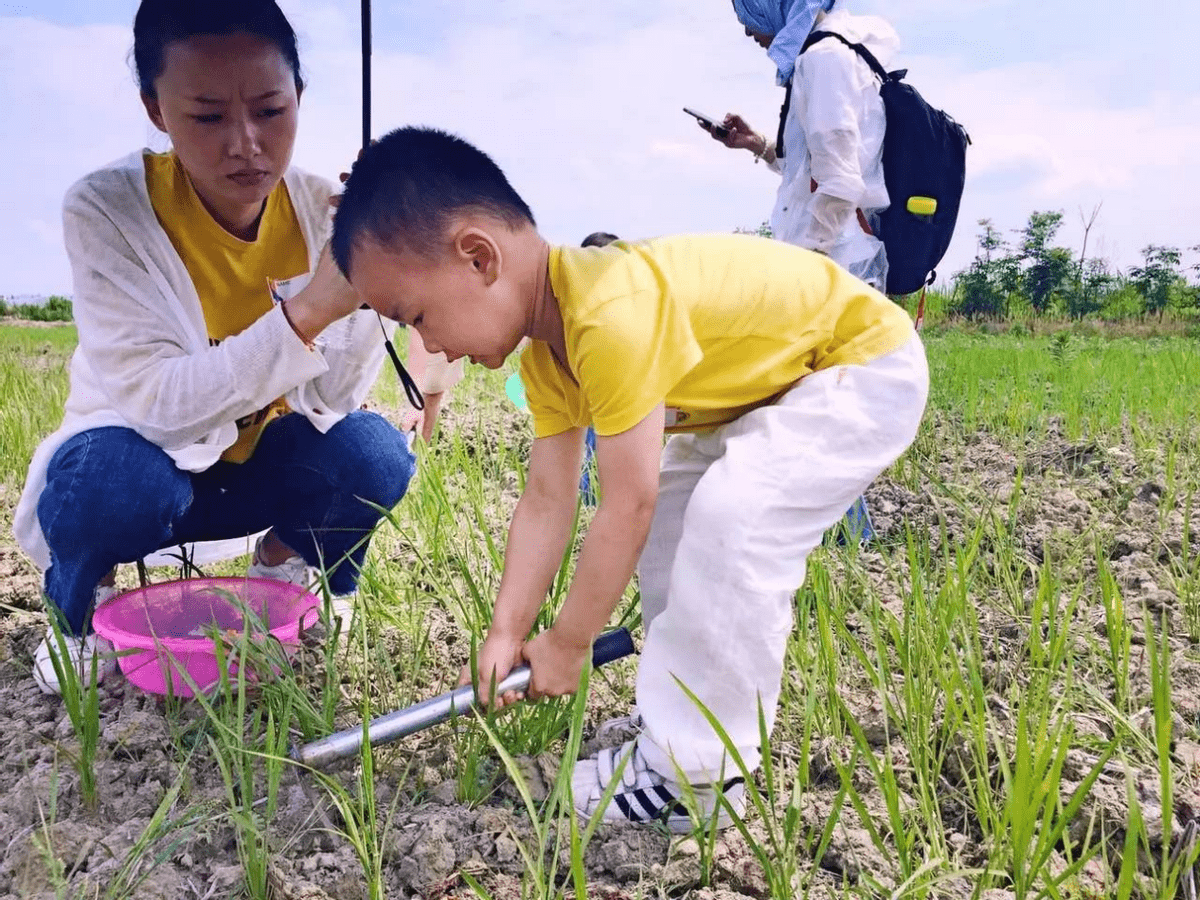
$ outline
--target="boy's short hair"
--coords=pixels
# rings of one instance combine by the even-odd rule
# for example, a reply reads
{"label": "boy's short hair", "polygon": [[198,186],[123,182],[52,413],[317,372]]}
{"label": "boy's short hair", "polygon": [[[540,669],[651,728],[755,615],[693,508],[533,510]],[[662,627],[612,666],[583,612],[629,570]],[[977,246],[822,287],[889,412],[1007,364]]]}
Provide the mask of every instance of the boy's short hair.
{"label": "boy's short hair", "polygon": [[429,258],[444,238],[452,217],[467,210],[486,212],[514,228],[537,225],[529,207],[511,186],[501,170],[486,154],[460,138],[433,128],[405,127],[393,131],[365,149],[352,168],[334,218],[331,249],[334,260],[344,275],[349,273],[352,254],[364,239],[402,248]]}
{"label": "boy's short hair", "polygon": [[620,239],[617,235],[601,231],[597,231],[592,233],[585,237],[581,243],[581,247],[604,247],[611,243]]}

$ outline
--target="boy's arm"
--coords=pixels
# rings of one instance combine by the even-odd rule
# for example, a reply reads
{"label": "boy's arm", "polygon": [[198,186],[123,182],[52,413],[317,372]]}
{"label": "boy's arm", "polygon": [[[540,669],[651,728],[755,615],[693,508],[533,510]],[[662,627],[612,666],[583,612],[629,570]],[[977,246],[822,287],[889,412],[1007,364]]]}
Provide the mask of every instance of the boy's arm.
{"label": "boy's arm", "polygon": [[[525,489],[518,503],[510,525],[505,553],[504,569],[489,632],[477,655],[480,690],[487,692],[493,673],[497,684],[521,661],[521,649],[560,565],[568,541],[575,512],[583,446],[583,429],[574,429],[550,437],[535,439],[531,449],[529,471]],[[464,667],[460,683],[470,683],[469,665]],[[499,707],[518,698],[514,695],[497,698]]]}
{"label": "boy's arm", "polygon": [[568,695],[576,689],[583,666],[590,656],[593,641],[608,622],[632,576],[650,528],[657,499],[664,426],[664,407],[660,403],[641,422],[617,436],[598,436],[596,451],[601,487],[601,502],[591,523],[564,606],[551,628],[533,638],[524,648],[523,655],[530,663],[532,674],[529,697]]}

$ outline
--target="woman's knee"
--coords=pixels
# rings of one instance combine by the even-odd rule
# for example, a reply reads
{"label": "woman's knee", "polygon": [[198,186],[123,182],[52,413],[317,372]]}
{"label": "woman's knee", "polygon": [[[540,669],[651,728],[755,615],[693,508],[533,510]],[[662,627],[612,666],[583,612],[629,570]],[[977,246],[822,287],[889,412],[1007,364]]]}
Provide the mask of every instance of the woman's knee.
{"label": "woman's knee", "polygon": [[168,533],[172,522],[191,502],[191,484],[186,474],[179,471],[164,451],[128,428],[106,427],[77,434],[64,443],[52,457],[47,472],[47,484],[38,501],[38,518],[49,546],[59,552],[96,545],[114,548],[126,546],[139,550],[160,532]]}
{"label": "woman's knee", "polygon": [[405,436],[381,415],[365,411],[358,411],[348,416],[331,429],[329,436],[337,441],[341,458],[342,490],[378,506],[389,509],[396,505],[405,493],[415,469],[416,461]]}

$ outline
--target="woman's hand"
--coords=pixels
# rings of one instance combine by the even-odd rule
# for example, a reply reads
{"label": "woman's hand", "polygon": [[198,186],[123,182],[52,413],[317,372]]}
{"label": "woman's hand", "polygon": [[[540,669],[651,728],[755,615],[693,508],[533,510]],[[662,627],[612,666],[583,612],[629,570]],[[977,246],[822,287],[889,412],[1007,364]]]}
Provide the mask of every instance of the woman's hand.
{"label": "woman's hand", "polygon": [[363,302],[354,289],[336,267],[327,244],[322,251],[314,274],[304,289],[286,303],[285,312],[294,329],[302,339],[311,342],[329,325],[360,308]]}
{"label": "woman's hand", "polygon": [[[477,693],[481,706],[488,707],[493,681],[498,686],[511,670],[522,663],[522,641],[493,632],[489,634],[477,651],[476,660],[478,674]],[[524,693],[517,691],[510,691],[495,697],[495,706],[497,710],[523,699]],[[459,685],[471,684],[473,680],[469,662],[461,669]]]}
{"label": "woman's hand", "polygon": [[552,626],[525,644],[523,650],[524,659],[528,661],[531,669],[531,680],[527,694],[530,699],[564,696],[574,693],[578,687],[581,674],[593,650],[588,642],[581,644],[569,639]]}
{"label": "woman's hand", "polygon": [[725,116],[721,126],[726,132],[724,137],[719,136],[708,128],[714,139],[733,149],[747,149],[759,155],[765,149],[766,138],[754,131],[744,119],[738,114],[730,113]]}

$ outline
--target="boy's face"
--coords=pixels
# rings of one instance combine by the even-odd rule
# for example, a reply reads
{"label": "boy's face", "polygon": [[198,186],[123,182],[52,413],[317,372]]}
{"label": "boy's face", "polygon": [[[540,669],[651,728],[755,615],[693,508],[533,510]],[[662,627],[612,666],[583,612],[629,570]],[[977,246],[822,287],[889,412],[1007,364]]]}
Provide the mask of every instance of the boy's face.
{"label": "boy's face", "polygon": [[371,240],[357,247],[351,262],[350,282],[367,304],[379,314],[416,329],[429,353],[444,352],[450,361],[466,356],[472,362],[493,369],[499,368],[524,335],[525,315],[521,298],[509,278],[503,277],[496,247],[484,233],[471,233],[464,236],[456,235],[452,246],[431,259],[403,249],[387,247]]}

